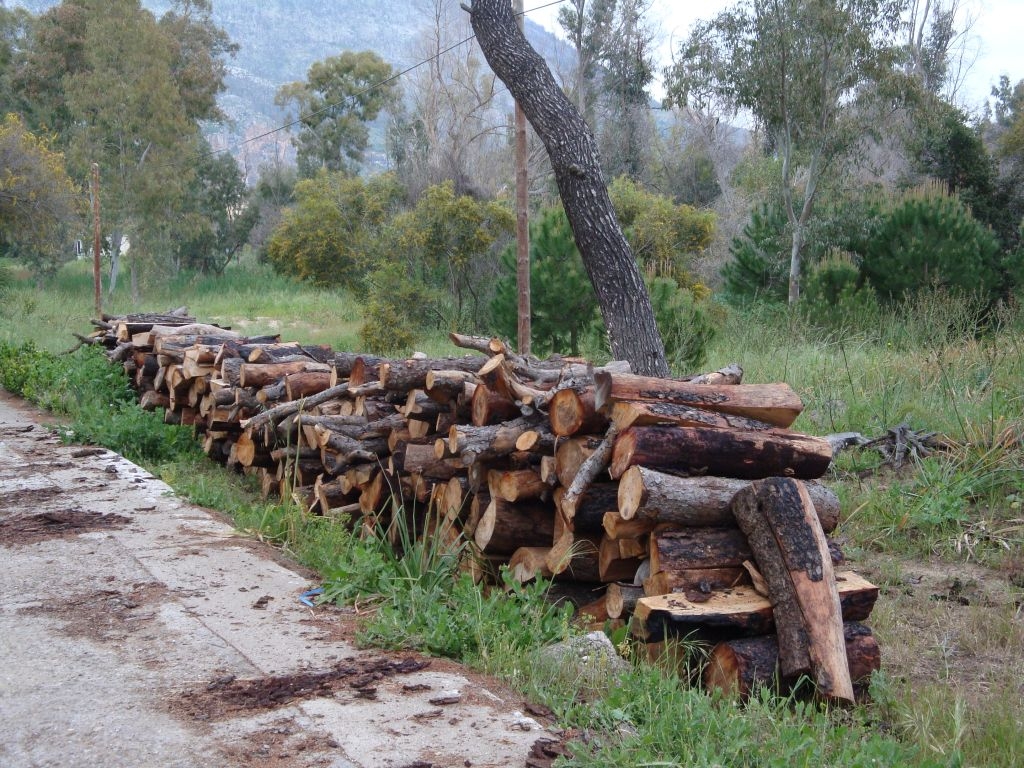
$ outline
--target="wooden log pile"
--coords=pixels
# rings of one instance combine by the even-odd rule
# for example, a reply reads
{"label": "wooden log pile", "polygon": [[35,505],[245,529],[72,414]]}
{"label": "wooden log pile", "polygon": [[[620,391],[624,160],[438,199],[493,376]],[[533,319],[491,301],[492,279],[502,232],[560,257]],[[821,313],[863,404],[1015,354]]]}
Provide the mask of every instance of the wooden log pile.
{"label": "wooden log pile", "polygon": [[92,337],[131,376],[144,408],[163,408],[166,421],[193,426],[210,458],[258,478],[265,494],[297,501],[308,513],[335,518],[368,533],[393,532],[399,518],[429,536],[464,537],[474,556],[467,564],[479,578],[493,578],[503,565],[520,581],[546,577],[574,593],[581,611],[597,623],[631,620],[631,632],[655,650],[675,636],[709,644],[704,684],[748,696],[759,684],[790,688],[800,679],[811,679],[819,696],[845,702],[879,664],[878,645],[864,624],[879,590],[844,567],[842,553],[828,537],[840,520],[836,494],[817,482],[833,458],[829,442],[789,430],[803,406],[787,384],[743,384],[738,366],[674,381],[637,376],[621,361],[595,368],[583,360],[558,358],[541,361],[517,355],[501,340],[451,334],[452,343],[469,354],[444,358],[387,359],[286,342],[275,336],[249,337],[176,313],[101,319]]}

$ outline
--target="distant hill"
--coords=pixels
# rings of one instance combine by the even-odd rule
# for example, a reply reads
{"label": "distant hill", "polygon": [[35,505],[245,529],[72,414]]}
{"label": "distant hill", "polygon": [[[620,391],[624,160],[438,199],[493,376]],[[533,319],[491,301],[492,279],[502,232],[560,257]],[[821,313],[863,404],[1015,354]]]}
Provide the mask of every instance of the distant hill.
{"label": "distant hill", "polygon": [[[212,130],[209,138],[216,148],[233,147],[245,138],[252,142],[232,150],[251,178],[260,164],[281,155],[291,156],[289,135],[281,132],[259,139],[255,138],[284,123],[285,114],[272,103],[277,88],[286,83],[305,79],[310,64],[347,50],[373,50],[400,71],[416,63],[411,50],[418,35],[428,25],[429,0],[212,0],[214,19],[241,48],[230,64],[226,90],[219,102],[234,124],[231,128]],[[531,43],[549,60],[569,57],[565,44],[542,27],[527,19],[526,30]],[[7,0],[7,6],[22,6],[37,14],[58,4],[57,0]],[[172,6],[167,0],[142,0],[142,5],[159,17]]]}

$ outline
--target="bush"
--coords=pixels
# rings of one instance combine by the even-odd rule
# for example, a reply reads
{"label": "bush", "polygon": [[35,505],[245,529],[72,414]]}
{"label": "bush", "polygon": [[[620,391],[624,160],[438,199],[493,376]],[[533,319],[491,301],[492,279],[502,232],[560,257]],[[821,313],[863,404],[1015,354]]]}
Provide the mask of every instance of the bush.
{"label": "bush", "polygon": [[850,254],[836,251],[810,272],[804,282],[801,305],[805,315],[812,324],[826,328],[865,328],[877,321],[879,308],[876,294],[870,285],[865,285],[858,265]]}
{"label": "bush", "polygon": [[957,198],[933,187],[912,192],[883,218],[878,229],[866,244],[862,257],[862,273],[882,298],[888,301],[900,300],[925,290],[940,288],[953,291],[974,292],[997,299],[1001,284],[1000,270],[1001,259],[999,243],[990,230],[975,219],[965,205]]}
{"label": "bush", "polygon": [[691,291],[681,288],[672,281],[664,278],[654,278],[647,283],[658,327],[661,333],[668,362],[672,369],[680,373],[692,372],[704,364],[707,358],[707,349],[717,332],[704,302],[697,299]]}
{"label": "bush", "polygon": [[788,256],[791,242],[786,216],[781,206],[765,204],[751,213],[751,220],[744,228],[741,236],[734,237],[730,246],[731,261],[722,268],[725,297],[732,303],[741,303],[752,300],[763,300],[785,302],[788,297],[789,262]]}
{"label": "bush", "polygon": [[368,298],[363,312],[364,322],[359,332],[361,343],[367,351],[379,354],[408,353],[416,342],[419,331],[442,316],[437,306],[444,300],[441,294],[410,277],[405,266],[396,262],[378,268],[367,278]]}

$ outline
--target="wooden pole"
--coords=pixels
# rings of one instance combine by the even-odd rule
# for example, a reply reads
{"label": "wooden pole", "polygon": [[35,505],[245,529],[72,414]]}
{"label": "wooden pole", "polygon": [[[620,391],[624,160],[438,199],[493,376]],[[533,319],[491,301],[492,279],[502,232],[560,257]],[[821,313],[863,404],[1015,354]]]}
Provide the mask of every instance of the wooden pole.
{"label": "wooden pole", "polygon": [[91,190],[93,222],[93,266],[95,315],[98,319],[102,316],[101,285],[100,271],[101,267],[101,236],[100,213],[99,184],[99,165],[93,162],[92,167]]}
{"label": "wooden pole", "polygon": [[[514,125],[515,129],[516,201],[517,283],[518,302],[517,351],[525,356],[531,353],[531,299],[528,220],[528,185],[526,116],[517,100],[515,107]],[[517,15],[520,31],[525,29],[524,0],[513,0],[514,10]]]}

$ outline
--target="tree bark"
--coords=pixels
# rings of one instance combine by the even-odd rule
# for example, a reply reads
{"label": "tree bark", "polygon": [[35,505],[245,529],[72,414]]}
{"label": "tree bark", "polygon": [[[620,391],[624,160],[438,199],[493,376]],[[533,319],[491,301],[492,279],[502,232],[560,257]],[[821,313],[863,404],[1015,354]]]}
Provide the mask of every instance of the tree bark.
{"label": "tree bark", "polygon": [[509,0],[473,0],[470,19],[476,38],[492,70],[505,83],[546,147],[566,213],[603,314],[613,357],[628,360],[635,372],[653,376],[669,376],[669,370],[650,299],[633,254],[616,219],[603,177],[595,138],[580,113],[557,84],[544,61],[519,30]]}

